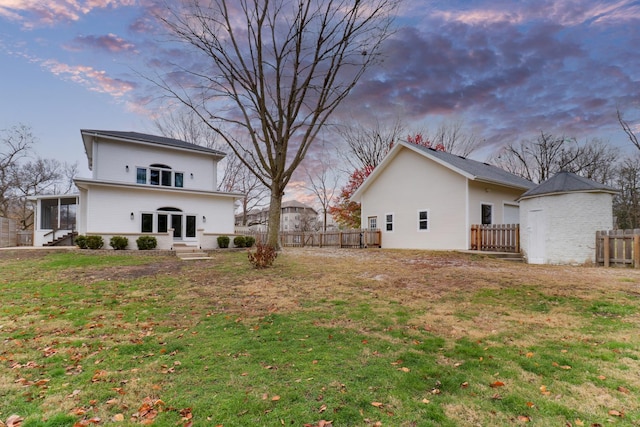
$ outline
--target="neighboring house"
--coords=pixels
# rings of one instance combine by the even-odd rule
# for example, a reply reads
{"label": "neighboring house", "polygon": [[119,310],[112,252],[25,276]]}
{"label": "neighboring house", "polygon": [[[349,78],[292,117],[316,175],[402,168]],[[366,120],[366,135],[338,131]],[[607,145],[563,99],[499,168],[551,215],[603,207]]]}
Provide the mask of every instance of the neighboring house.
{"label": "neighboring house", "polygon": [[39,246],[75,229],[81,235],[101,235],[107,248],[111,237],[115,234],[129,238],[129,248],[136,249],[135,239],[142,235],[157,236],[159,249],[172,249],[175,242],[185,243],[205,249],[217,247],[217,235],[234,234],[234,203],[242,194],[217,191],[217,164],[226,155],[222,152],[175,139],[132,132],[80,130],[92,177],[74,179],[80,194],[60,196],[38,196],[31,199],[37,203],[35,224],[34,245]]}
{"label": "neighboring house", "polygon": [[[313,208],[300,202],[294,200],[283,202],[281,206],[280,231],[308,231],[315,230],[318,224],[318,212]],[[249,211],[247,215],[247,226],[252,231],[258,231],[263,232],[267,230],[268,225],[269,207],[261,209]],[[241,213],[236,216],[236,225],[241,227],[243,218]]]}
{"label": "neighboring house", "polygon": [[517,200],[524,192],[535,185],[531,182],[494,166],[448,153],[427,148],[406,142],[398,142],[352,196],[352,200],[361,203],[362,228],[381,229],[382,248],[408,248],[450,250],[465,250],[470,248],[470,230],[472,224],[510,224],[519,223],[519,206]]}
{"label": "neighboring house", "polygon": [[613,212],[612,207],[613,197],[617,191],[612,188],[568,172],[561,172],[525,193],[519,198],[521,213],[521,248],[529,264],[580,264],[595,261],[595,231],[608,230],[613,227]]}

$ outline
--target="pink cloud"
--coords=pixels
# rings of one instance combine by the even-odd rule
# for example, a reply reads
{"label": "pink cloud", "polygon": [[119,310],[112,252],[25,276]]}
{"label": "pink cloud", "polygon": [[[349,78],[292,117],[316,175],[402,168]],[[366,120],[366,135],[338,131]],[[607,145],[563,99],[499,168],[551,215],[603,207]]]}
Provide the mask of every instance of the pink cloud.
{"label": "pink cloud", "polygon": [[101,93],[106,93],[117,98],[122,96],[135,89],[136,85],[132,82],[128,82],[120,79],[116,79],[108,76],[105,71],[97,70],[89,66],[75,66],[61,63],[55,60],[45,60],[40,62],[40,65],[55,75],[82,85],[93,91]]}
{"label": "pink cloud", "polygon": [[80,19],[82,15],[86,15],[95,9],[103,9],[108,7],[115,8],[135,5],[135,0],[87,0],[83,1],[79,0],[0,0],[0,17],[13,21],[20,22],[24,28],[30,29],[40,26],[53,26],[59,22],[76,21]]}

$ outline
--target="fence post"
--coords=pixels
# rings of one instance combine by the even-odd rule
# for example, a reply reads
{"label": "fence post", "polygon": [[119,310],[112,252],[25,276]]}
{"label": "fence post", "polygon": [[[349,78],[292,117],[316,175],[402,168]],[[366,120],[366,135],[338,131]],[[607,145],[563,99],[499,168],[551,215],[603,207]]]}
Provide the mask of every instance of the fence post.
{"label": "fence post", "polygon": [[603,236],[603,249],[604,267],[609,267],[610,265],[610,253],[609,238],[610,240],[608,233]]}
{"label": "fence post", "polygon": [[640,234],[634,234],[633,239],[633,265],[635,269],[640,268]]}

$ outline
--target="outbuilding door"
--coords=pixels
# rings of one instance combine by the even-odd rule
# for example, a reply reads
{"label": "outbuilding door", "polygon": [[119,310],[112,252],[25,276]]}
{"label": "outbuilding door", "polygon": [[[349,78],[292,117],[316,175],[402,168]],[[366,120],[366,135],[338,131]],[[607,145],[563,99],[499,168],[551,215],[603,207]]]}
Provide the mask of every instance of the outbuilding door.
{"label": "outbuilding door", "polygon": [[528,263],[533,264],[543,264],[545,256],[545,229],[544,210],[530,210],[528,213],[527,229],[528,239],[527,255]]}

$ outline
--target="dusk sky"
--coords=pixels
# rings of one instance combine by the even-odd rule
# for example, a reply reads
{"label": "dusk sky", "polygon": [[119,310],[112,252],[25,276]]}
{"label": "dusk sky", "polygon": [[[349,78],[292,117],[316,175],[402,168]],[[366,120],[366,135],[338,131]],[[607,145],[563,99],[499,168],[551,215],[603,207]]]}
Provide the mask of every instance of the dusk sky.
{"label": "dusk sky", "polygon": [[[535,138],[541,131],[585,140],[599,137],[632,155],[634,149],[616,120],[616,107],[630,120],[640,117],[640,0],[545,0],[525,1],[503,0],[451,0],[433,1],[405,0],[396,23],[398,30],[385,46],[385,62],[365,75],[336,118],[364,122],[400,117],[410,127],[430,126],[442,119],[462,120],[479,138],[483,147],[476,155],[485,160],[505,143]],[[37,151],[43,157],[79,163],[81,176],[89,176],[79,131],[84,128],[156,133],[152,119],[162,113],[151,101],[163,95],[140,78],[152,61],[162,60],[155,56],[161,37],[152,33],[149,10],[153,5],[152,0],[0,0],[0,130],[21,123],[31,126],[38,138]]]}

